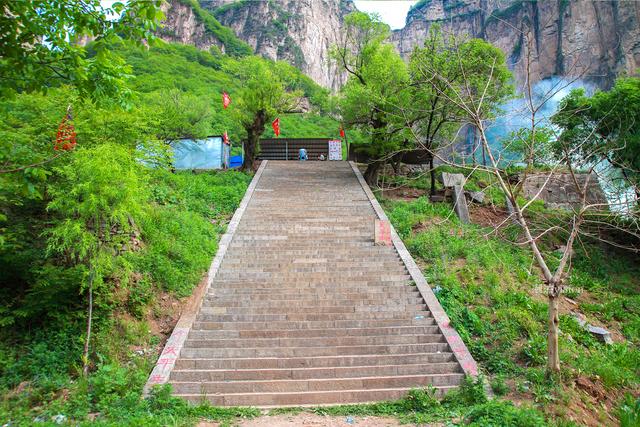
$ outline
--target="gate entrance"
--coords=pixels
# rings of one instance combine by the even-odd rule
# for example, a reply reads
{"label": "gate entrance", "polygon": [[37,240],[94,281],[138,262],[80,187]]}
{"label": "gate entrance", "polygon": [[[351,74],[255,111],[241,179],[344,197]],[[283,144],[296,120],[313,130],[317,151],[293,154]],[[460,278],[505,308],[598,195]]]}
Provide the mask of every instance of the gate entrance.
{"label": "gate entrance", "polygon": [[268,139],[261,139],[259,143],[259,150],[258,159],[263,160],[297,160],[300,148],[305,148],[307,152],[308,158],[311,161],[319,159],[322,154],[327,161],[329,157],[329,142],[332,138],[272,138]]}

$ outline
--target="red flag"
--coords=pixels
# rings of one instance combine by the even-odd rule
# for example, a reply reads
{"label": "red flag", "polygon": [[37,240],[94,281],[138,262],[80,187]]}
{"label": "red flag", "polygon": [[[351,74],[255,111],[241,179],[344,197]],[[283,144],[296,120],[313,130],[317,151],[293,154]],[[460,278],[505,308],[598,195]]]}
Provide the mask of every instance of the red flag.
{"label": "red flag", "polygon": [[68,151],[74,149],[76,145],[76,135],[75,128],[72,121],[73,120],[72,109],[70,104],[67,109],[67,114],[62,120],[60,124],[56,135],[56,139],[53,147],[55,151],[62,150]]}
{"label": "red flag", "polygon": [[345,138],[345,132],[342,126],[340,128],[340,132],[339,130],[341,138]]}
{"label": "red flag", "polygon": [[228,135],[226,129],[223,134],[223,142],[228,145],[229,145],[229,140]]}
{"label": "red flag", "polygon": [[223,108],[225,109],[230,105],[231,101],[231,99],[228,93],[224,92],[223,92],[222,96],[223,104]]}
{"label": "red flag", "polygon": [[276,118],[272,123],[272,127],[276,137],[278,137],[280,133],[280,123],[279,118]]}

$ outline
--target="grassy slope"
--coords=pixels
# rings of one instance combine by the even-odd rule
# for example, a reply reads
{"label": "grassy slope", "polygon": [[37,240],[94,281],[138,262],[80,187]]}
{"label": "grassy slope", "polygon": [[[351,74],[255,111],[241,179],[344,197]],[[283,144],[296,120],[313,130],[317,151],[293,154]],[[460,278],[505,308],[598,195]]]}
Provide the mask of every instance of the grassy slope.
{"label": "grassy slope", "polygon": [[[187,422],[195,412],[171,400],[172,412],[159,405],[156,413],[149,414],[151,402],[140,401],[140,392],[162,336],[159,332],[175,310],[172,305],[176,298],[190,294],[209,265],[225,223],[239,203],[251,176],[235,172],[213,173],[195,175],[140,169],[146,180],[145,192],[151,193],[147,214],[137,220],[143,249],[118,257],[110,284],[99,296],[93,354],[97,371],[87,380],[77,380],[86,303],[77,285],[83,281],[83,269],[68,267],[63,261],[47,254],[43,233],[54,219],[46,214],[48,180],[58,179],[52,169],[55,163],[45,165],[43,179],[37,182],[2,181],[0,187],[1,208],[7,219],[0,224],[8,240],[0,249],[0,325],[0,425],[9,421],[23,426],[40,415],[44,420],[59,413],[81,421],[91,412],[101,412],[106,420],[118,424],[144,424],[163,425],[170,419]],[[79,147],[89,149],[105,142],[123,144],[132,148],[159,135],[184,132],[200,136],[222,133],[226,128],[236,141],[241,137],[238,128],[220,106],[220,95],[223,89],[232,94],[239,87],[222,69],[235,58],[200,51],[192,47],[160,43],[157,47],[143,50],[123,45],[117,48],[133,67],[131,86],[137,93],[130,111],[81,103],[67,88],[51,89],[47,95],[21,95],[0,105],[2,140],[17,142],[13,149],[27,147],[42,158],[49,153],[57,124],[68,102],[73,102]],[[304,136],[314,135],[326,128],[337,129],[333,121],[314,112],[282,121],[293,125]],[[301,85],[313,101],[322,98],[322,90],[301,75]],[[214,420],[235,412],[202,409]],[[175,96],[178,113],[165,107]],[[16,196],[25,198],[18,203],[12,203]],[[57,161],[63,164],[68,156]]]}
{"label": "grassy slope", "polygon": [[[561,356],[563,371],[560,379],[551,382],[545,378],[547,302],[540,277],[526,248],[510,243],[518,234],[517,227],[509,225],[496,235],[491,228],[460,224],[448,204],[433,204],[423,197],[409,202],[382,198],[382,203],[395,227],[420,265],[456,328],[483,370],[489,374],[496,393],[517,401],[531,401],[552,418],[581,420],[609,424],[616,418],[617,407],[624,401],[624,393],[638,395],[640,383],[640,268],[636,258],[617,253],[585,241],[577,251],[569,278],[570,288],[562,304],[561,327]],[[569,315],[568,310],[583,312],[591,323],[605,326],[614,332],[616,343],[609,346],[599,343]],[[536,205],[534,215],[547,221],[558,221],[562,213],[545,210],[542,205]],[[428,177],[414,180],[396,179],[403,186],[424,189],[429,187]],[[497,191],[489,186],[489,200],[501,208],[503,203]],[[469,188],[478,187],[479,180],[491,184],[489,176],[471,176]],[[547,250],[551,252],[553,242],[548,242]]]}

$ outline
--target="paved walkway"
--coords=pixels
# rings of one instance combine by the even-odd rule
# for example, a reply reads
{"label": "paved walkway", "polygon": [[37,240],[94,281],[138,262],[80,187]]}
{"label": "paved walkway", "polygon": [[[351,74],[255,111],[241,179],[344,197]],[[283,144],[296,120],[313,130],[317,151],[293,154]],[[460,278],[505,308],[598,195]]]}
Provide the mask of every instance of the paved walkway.
{"label": "paved walkway", "polygon": [[265,407],[357,403],[401,398],[411,388],[432,385],[441,393],[459,385],[469,367],[468,353],[455,333],[448,326],[448,320],[399,240],[395,246],[374,246],[374,219],[380,216],[379,207],[348,162],[285,162],[269,161],[259,169],[234,219],[212,270],[212,282],[196,315],[176,328],[149,383],[169,381],[177,395],[194,402],[205,399],[216,405]]}

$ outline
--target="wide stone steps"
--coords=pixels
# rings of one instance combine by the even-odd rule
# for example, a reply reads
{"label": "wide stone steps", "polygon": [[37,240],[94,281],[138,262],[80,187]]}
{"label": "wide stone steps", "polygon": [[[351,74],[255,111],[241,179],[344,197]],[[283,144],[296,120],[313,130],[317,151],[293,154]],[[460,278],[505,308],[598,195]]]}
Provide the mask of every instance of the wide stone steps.
{"label": "wide stone steps", "polygon": [[[247,393],[212,395],[204,393],[188,394],[176,394],[193,403],[201,403],[203,399],[213,405],[230,406],[258,406],[266,408],[288,406],[314,406],[321,405],[367,403],[386,400],[396,400],[403,397],[416,385],[411,387],[376,390],[343,390],[316,392],[258,393]],[[441,396],[457,386],[442,387],[436,387],[436,395]]]}
{"label": "wide stone steps", "polygon": [[337,286],[346,292],[353,292],[356,290],[366,288],[373,292],[381,292],[394,286],[401,287],[410,285],[409,281],[395,277],[380,276],[376,278],[366,277],[350,277],[348,281],[330,277],[310,279],[304,276],[299,276],[294,280],[284,281],[283,277],[259,280],[259,278],[245,278],[231,277],[214,281],[214,286],[218,289],[244,289],[252,283],[259,283],[260,289],[281,289],[285,290],[289,289],[293,290],[300,289],[315,289],[320,292],[324,290],[335,292]]}
{"label": "wide stone steps", "polygon": [[391,301],[395,303],[416,304],[422,304],[422,298],[417,296],[410,297],[404,296],[399,296],[391,297],[385,294],[377,298],[361,294],[347,294],[340,299],[335,294],[327,298],[304,296],[298,299],[292,298],[288,295],[265,295],[258,301],[252,300],[261,298],[255,295],[248,297],[210,295],[206,296],[204,306],[218,307],[245,307],[249,306],[256,307],[272,307],[276,308],[287,307],[302,307],[308,304],[312,304],[312,307],[325,306],[347,306],[380,305]]}
{"label": "wide stone steps", "polygon": [[171,379],[179,382],[210,381],[231,381],[265,379],[308,379],[347,378],[413,375],[426,375],[448,373],[459,373],[459,365],[455,362],[443,362],[439,363],[392,365],[379,365],[319,368],[308,368],[252,369],[237,369],[233,370],[223,369],[175,369],[171,375]]}
{"label": "wide stone steps", "polygon": [[383,389],[413,386],[455,386],[460,384],[463,378],[463,374],[457,373],[448,373],[446,374],[410,375],[402,376],[398,375],[390,376],[368,377],[355,378],[287,379],[219,381],[200,381],[190,382],[172,381],[175,393],[179,395],[200,393],[206,395],[214,393],[266,393],[275,391],[282,392],[297,392],[372,389]]}
{"label": "wide stone steps", "polygon": [[371,290],[366,287],[361,287],[360,290],[350,291],[337,291],[332,287],[328,288],[301,289],[291,292],[280,289],[276,290],[268,288],[263,288],[241,292],[235,289],[218,289],[210,291],[205,298],[206,300],[233,301],[242,301],[246,299],[253,301],[261,302],[266,300],[275,301],[303,300],[316,301],[324,301],[328,300],[341,301],[346,300],[356,302],[359,300],[366,301],[379,301],[383,302],[389,299],[404,298],[416,298],[417,302],[423,300],[418,291],[413,291],[411,287],[406,291],[401,289],[397,290],[390,290],[378,292],[367,292]]}
{"label": "wide stone steps", "polygon": [[283,369],[306,368],[335,368],[386,365],[403,366],[411,364],[426,364],[455,362],[455,358],[451,352],[442,352],[438,353],[415,353],[393,354],[357,355],[317,356],[305,357],[287,357],[211,358],[204,357],[200,358],[179,358],[176,363],[176,370],[226,370],[249,369]]}
{"label": "wide stone steps", "polygon": [[345,328],[323,329],[291,329],[269,330],[265,329],[257,330],[227,330],[200,328],[194,327],[188,336],[195,338],[261,338],[293,338],[332,337],[359,336],[373,336],[377,337],[391,335],[426,334],[436,334],[440,331],[437,326],[412,326],[390,327],[364,328]]}
{"label": "wide stone steps", "polygon": [[185,347],[190,348],[253,348],[278,346],[283,347],[322,347],[368,345],[422,344],[427,343],[437,343],[444,342],[444,337],[440,334],[408,335],[378,336],[321,337],[307,338],[244,338],[222,339],[213,338],[201,332],[192,331],[185,343]]}
{"label": "wide stone steps", "polygon": [[234,321],[230,322],[212,321],[197,319],[194,325],[194,329],[206,329],[210,330],[219,329],[229,330],[284,329],[289,329],[304,330],[322,328],[368,328],[391,327],[414,326],[431,326],[436,324],[434,319],[427,313],[422,313],[412,318],[386,319],[328,320],[321,320],[313,321],[309,320],[301,321],[288,320],[280,321]]}
{"label": "wide stone steps", "polygon": [[174,394],[195,403],[205,400],[214,405],[235,406],[300,406],[357,403],[402,398],[411,388],[433,386],[440,395],[460,384],[465,374],[395,247],[374,245],[374,211],[349,164],[341,162],[269,162],[264,169],[210,286],[188,331],[184,333],[178,357],[169,375]]}

